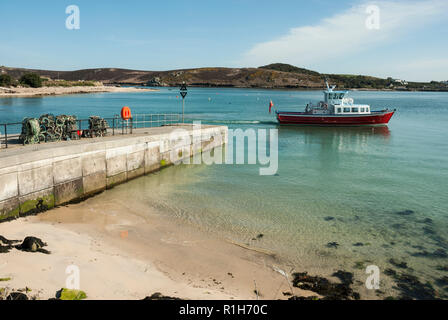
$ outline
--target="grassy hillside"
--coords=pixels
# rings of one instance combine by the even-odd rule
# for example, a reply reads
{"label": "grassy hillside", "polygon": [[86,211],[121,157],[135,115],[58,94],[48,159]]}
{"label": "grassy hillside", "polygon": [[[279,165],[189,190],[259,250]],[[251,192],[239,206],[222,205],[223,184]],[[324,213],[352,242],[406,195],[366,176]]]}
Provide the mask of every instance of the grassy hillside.
{"label": "grassy hillside", "polygon": [[269,88],[298,89],[322,89],[324,85],[324,79],[328,79],[330,83],[346,89],[411,90],[448,91],[448,85],[439,82],[421,83],[412,82],[405,84],[399,83],[391,78],[385,79],[362,75],[321,74],[315,71],[305,69],[286,64],[277,63],[257,68],[223,68],[217,67],[175,70],[167,71],[147,71],[111,68],[88,69],[73,71],[62,71],[40,70],[0,67],[0,74],[8,74],[14,79],[18,79],[25,73],[33,72],[48,79],[47,84],[58,85],[57,80],[65,80],[59,84],[68,85],[80,81],[85,81],[89,86],[93,82],[101,82],[105,84],[124,84],[158,86],[178,86],[184,82],[190,86],[213,87]]}

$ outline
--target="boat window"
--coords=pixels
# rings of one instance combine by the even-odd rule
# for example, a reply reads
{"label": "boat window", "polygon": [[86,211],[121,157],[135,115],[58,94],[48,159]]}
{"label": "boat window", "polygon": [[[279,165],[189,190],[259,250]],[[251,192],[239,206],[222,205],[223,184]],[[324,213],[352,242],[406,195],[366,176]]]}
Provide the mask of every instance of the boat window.
{"label": "boat window", "polygon": [[362,110],[359,112],[364,113],[365,112],[365,108],[361,108],[360,110]]}
{"label": "boat window", "polygon": [[349,113],[350,112],[350,108],[344,108],[344,113]]}
{"label": "boat window", "polygon": [[352,108],[352,112],[357,113],[359,112],[359,108]]}
{"label": "boat window", "polygon": [[341,113],[342,112],[342,108],[337,108],[337,113]]}
{"label": "boat window", "polygon": [[339,96],[339,99],[343,99],[344,95],[342,92]]}

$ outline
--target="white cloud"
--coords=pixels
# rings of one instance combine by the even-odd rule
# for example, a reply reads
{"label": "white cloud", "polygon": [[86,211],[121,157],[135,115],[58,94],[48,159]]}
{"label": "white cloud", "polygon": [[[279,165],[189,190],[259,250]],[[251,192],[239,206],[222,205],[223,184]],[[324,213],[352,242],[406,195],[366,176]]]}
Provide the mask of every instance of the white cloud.
{"label": "white cloud", "polygon": [[421,59],[409,60],[398,63],[391,67],[391,71],[395,74],[399,74],[401,78],[406,79],[410,81],[448,81],[448,58],[428,58],[426,59]]}
{"label": "white cloud", "polygon": [[[343,12],[322,20],[315,25],[293,28],[285,35],[273,40],[257,44],[244,54],[241,65],[259,66],[265,64],[276,62],[282,62],[300,66],[315,65],[338,57],[353,56],[380,45],[390,43],[402,36],[432,21],[442,18],[448,11],[448,1],[444,0],[412,1],[385,1],[367,2],[354,6]],[[380,9],[380,30],[371,30],[366,27],[366,20],[370,15],[365,11],[369,5],[377,5]]]}

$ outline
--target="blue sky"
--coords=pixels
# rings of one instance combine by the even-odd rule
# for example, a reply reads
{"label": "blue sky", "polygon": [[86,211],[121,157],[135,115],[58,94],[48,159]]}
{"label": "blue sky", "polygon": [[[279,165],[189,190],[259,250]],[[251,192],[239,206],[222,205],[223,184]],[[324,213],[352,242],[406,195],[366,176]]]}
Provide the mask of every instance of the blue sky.
{"label": "blue sky", "polygon": [[[213,0],[169,1],[44,0],[40,1],[0,0],[0,65],[60,70],[72,70],[85,68],[114,67],[148,70],[165,70],[182,68],[216,66],[231,67],[253,67],[275,62],[284,62],[326,73],[343,73],[366,74],[384,77],[390,76],[410,80],[448,80],[448,0],[403,0],[363,1],[235,0],[217,1]],[[65,26],[67,15],[65,11],[68,5],[77,5],[80,10],[80,30],[68,30]],[[364,25],[368,15],[366,7],[373,4],[379,8],[380,29],[370,30]]]}

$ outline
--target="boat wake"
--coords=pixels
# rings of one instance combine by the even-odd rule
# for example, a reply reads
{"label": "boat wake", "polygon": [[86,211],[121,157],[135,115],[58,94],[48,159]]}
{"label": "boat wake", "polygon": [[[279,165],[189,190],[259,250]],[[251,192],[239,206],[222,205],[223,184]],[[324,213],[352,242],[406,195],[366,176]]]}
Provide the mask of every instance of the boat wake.
{"label": "boat wake", "polygon": [[248,120],[194,120],[197,121],[201,121],[202,123],[213,124],[223,124],[230,125],[234,124],[259,125],[277,125],[279,124],[275,121],[266,121]]}

